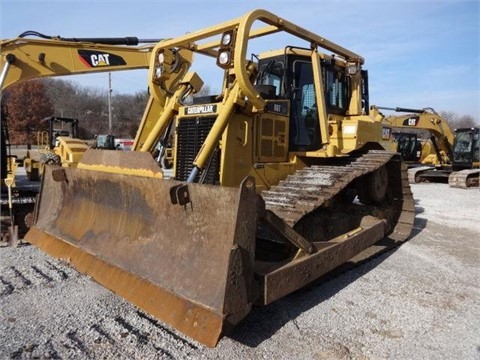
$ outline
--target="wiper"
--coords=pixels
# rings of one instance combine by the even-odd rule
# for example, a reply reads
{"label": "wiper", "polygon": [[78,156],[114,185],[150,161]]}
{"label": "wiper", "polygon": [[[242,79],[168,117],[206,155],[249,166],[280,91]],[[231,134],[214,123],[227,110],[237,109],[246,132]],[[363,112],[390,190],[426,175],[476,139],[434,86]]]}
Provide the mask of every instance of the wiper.
{"label": "wiper", "polygon": [[272,73],[271,71],[276,61],[274,60],[270,60],[261,73],[259,78],[260,82],[263,81],[266,76],[267,73]]}

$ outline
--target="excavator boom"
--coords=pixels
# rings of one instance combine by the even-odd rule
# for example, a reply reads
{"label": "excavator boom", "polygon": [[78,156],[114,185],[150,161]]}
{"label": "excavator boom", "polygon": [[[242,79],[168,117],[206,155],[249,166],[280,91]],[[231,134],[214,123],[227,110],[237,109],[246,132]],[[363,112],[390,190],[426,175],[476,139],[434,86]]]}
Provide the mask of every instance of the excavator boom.
{"label": "excavator boom", "polygon": [[19,37],[14,39],[2,40],[0,44],[0,68],[2,72],[0,79],[1,91],[17,82],[36,78],[116,71],[148,68],[151,52],[154,45],[134,46],[138,44],[139,40],[133,37],[121,38],[79,39],[68,39],[58,38],[36,39],[24,37]]}
{"label": "excavator boom", "polygon": [[[153,44],[161,40],[139,39],[135,37],[113,38],[67,38],[47,36],[33,31],[27,31],[15,38],[0,41],[0,94],[10,86],[19,82],[31,79],[61,76],[142,69],[148,69]],[[52,144],[48,153],[34,154],[34,158],[30,157],[31,153],[24,159],[28,180],[38,181],[43,162],[52,162],[61,163],[67,166],[75,166],[81,156],[88,147],[83,140],[77,139],[71,133],[70,137],[59,137],[59,146],[54,148]],[[26,207],[34,204],[32,193],[37,187],[26,186],[22,188],[16,187],[16,192],[14,212],[23,213],[27,211]],[[3,171],[7,166],[7,152],[1,151],[1,167]],[[17,216],[16,221],[21,227],[25,227],[22,216]],[[2,112],[2,129],[6,124],[6,119]]]}
{"label": "excavator boom", "polygon": [[[400,129],[407,129],[416,131],[423,130],[430,132],[433,145],[437,159],[439,164],[446,164],[451,162],[450,157],[452,152],[452,148],[454,140],[454,133],[450,128],[447,122],[431,108],[418,109],[402,108],[398,107],[394,108],[384,107],[372,106],[372,110],[376,112],[379,110],[392,110],[398,112],[407,112],[407,114],[393,116],[393,115],[384,117],[384,121],[390,124],[395,128]],[[383,116],[381,112],[379,116]]]}

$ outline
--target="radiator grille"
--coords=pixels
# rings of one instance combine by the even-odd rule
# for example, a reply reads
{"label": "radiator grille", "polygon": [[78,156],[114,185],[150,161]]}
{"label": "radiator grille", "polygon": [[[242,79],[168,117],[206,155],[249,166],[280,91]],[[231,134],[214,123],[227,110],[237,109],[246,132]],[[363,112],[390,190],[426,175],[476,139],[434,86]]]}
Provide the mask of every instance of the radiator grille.
{"label": "radiator grille", "polygon": [[[216,117],[199,117],[195,118],[191,118],[179,119],[177,130],[176,157],[176,174],[175,179],[181,181],[186,181],[193,167],[193,162],[212,127],[215,121]],[[196,183],[204,176],[203,183],[210,184],[219,184],[220,151],[218,145],[206,168],[199,174],[195,180]]]}

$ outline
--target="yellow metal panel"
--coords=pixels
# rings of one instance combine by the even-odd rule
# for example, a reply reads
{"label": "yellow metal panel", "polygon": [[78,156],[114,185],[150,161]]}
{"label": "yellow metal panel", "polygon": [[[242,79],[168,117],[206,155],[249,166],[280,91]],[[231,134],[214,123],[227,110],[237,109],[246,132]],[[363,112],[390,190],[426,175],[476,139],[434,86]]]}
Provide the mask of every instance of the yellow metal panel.
{"label": "yellow metal panel", "polygon": [[288,160],[288,150],[287,146],[288,142],[288,116],[277,114],[266,112],[268,113],[259,114],[256,120],[257,131],[258,137],[255,158],[255,162],[283,162]]}

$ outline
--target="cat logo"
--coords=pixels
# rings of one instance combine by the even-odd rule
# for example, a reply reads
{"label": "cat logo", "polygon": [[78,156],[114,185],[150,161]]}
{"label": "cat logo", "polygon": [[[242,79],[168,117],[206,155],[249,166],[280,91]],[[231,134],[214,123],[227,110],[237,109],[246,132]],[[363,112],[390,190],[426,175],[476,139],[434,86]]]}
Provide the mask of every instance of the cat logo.
{"label": "cat logo", "polygon": [[91,57],[91,62],[93,66],[108,66],[110,65],[109,60],[109,55],[111,54],[92,54]]}
{"label": "cat logo", "polygon": [[87,50],[78,50],[78,52],[80,59],[87,67],[92,68],[92,67],[117,66],[126,65],[125,60],[120,56],[103,52]]}
{"label": "cat logo", "polygon": [[408,118],[403,121],[403,126],[417,126],[418,122],[420,117],[418,116],[413,116]]}

